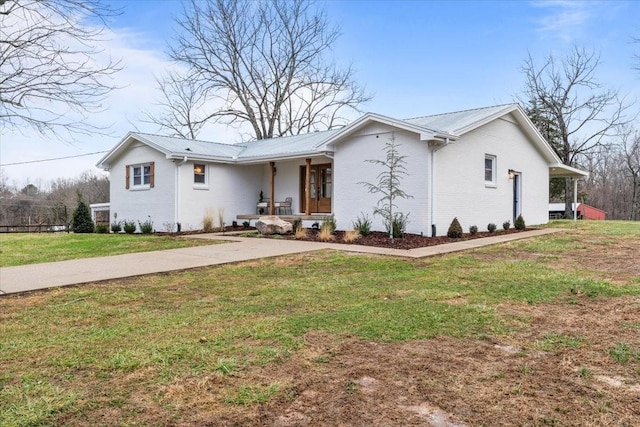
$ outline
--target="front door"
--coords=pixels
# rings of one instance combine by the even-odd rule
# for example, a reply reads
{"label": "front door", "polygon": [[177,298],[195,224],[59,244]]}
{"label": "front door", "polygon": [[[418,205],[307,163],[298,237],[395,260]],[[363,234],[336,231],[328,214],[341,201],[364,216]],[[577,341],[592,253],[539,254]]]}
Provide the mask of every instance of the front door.
{"label": "front door", "polygon": [[[319,165],[311,165],[310,176],[310,213],[331,213],[331,201],[333,186],[332,164],[321,164]],[[301,166],[301,189],[302,211],[306,212],[305,181],[306,183],[306,166]]]}
{"label": "front door", "polygon": [[521,213],[521,175],[518,173],[514,173],[513,180],[513,218],[514,224],[516,219]]}

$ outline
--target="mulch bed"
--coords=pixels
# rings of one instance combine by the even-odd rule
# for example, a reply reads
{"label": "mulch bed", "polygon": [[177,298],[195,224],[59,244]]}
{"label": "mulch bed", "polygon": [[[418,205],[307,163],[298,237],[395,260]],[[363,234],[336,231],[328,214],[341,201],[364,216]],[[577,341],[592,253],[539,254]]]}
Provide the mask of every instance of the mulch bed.
{"label": "mulch bed", "polygon": [[[353,244],[367,246],[398,249],[413,249],[423,247],[432,246],[474,239],[500,235],[518,233],[522,231],[529,231],[533,228],[528,228],[524,230],[517,230],[513,227],[508,230],[497,230],[493,233],[487,232],[479,232],[474,235],[468,233],[459,238],[450,238],[445,236],[431,237],[415,234],[406,233],[403,237],[394,239],[392,244],[387,233],[381,232],[373,232],[366,236],[362,236],[357,240],[349,243],[344,241],[344,231],[335,231],[333,243]],[[319,241],[317,231],[313,229],[307,229],[307,238],[299,240],[314,241]],[[293,235],[286,238],[294,239]]]}

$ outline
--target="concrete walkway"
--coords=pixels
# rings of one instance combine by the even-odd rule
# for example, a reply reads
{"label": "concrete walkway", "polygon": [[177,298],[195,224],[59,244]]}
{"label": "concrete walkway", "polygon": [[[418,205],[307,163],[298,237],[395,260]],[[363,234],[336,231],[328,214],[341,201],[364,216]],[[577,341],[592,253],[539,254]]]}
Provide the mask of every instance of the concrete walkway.
{"label": "concrete walkway", "polygon": [[390,249],[353,245],[259,238],[247,238],[209,234],[192,235],[191,238],[222,240],[228,243],[151,252],[147,252],[19,266],[0,268],[0,295],[114,279],[207,266],[327,249],[339,250],[353,252],[414,258],[419,258],[477,248],[489,245],[558,232],[561,229],[541,229],[536,230],[408,250]]}

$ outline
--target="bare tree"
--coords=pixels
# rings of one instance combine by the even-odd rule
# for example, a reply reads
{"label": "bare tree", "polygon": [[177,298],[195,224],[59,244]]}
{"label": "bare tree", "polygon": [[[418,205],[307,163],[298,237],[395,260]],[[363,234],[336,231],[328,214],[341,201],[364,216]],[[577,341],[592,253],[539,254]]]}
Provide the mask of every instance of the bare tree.
{"label": "bare tree", "polygon": [[[524,103],[539,109],[544,118],[553,122],[557,137],[549,141],[564,164],[570,166],[576,166],[578,157],[603,144],[607,137],[614,135],[618,127],[631,121],[625,118],[625,114],[629,107],[615,90],[604,88],[596,79],[595,72],[600,62],[599,56],[594,52],[575,47],[568,55],[559,60],[553,56],[549,56],[541,65],[537,65],[530,54],[525,61],[522,70],[525,75]],[[572,192],[569,178],[565,182],[565,214],[568,218],[571,214]]]}
{"label": "bare tree", "polygon": [[62,130],[68,133],[85,132],[95,129],[82,116],[102,109],[101,103],[114,86],[109,77],[121,68],[120,62],[107,59],[102,65],[96,58],[103,53],[98,47],[106,24],[105,19],[116,12],[101,4],[99,0],[0,0],[0,127],[24,128],[29,126],[43,134],[52,133],[59,135]]}
{"label": "bare tree", "polygon": [[630,211],[629,220],[640,220],[640,135],[637,131],[627,128],[622,134],[622,140],[621,145],[625,169],[630,179],[631,193],[630,205],[629,207]]}
{"label": "bare tree", "polygon": [[178,21],[180,32],[170,49],[170,57],[188,70],[184,78],[169,77],[160,81],[164,111],[157,117],[150,116],[151,121],[178,135],[191,138],[207,122],[237,125],[249,124],[252,138],[259,139],[303,133],[320,129],[329,129],[345,123],[344,111],[354,109],[371,97],[353,80],[354,72],[352,68],[341,70],[326,57],[339,34],[337,29],[330,26],[324,13],[315,9],[313,3],[302,0],[271,0],[256,2],[245,0],[191,0]]}

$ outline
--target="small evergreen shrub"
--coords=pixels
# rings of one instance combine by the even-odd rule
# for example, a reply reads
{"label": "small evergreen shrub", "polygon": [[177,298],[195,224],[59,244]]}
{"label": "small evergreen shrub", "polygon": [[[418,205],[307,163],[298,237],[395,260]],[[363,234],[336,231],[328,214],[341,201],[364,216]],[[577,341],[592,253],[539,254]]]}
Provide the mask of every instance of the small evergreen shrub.
{"label": "small evergreen shrub", "polygon": [[136,228],[136,223],[133,221],[124,220],[123,223],[123,228],[126,234],[131,234],[135,233],[137,226]]}
{"label": "small evergreen shrub", "polygon": [[316,231],[318,231],[320,228],[320,226],[318,222],[314,222],[312,225],[312,229]]}
{"label": "small evergreen shrub", "polygon": [[246,229],[250,227],[250,223],[249,221],[245,221],[241,224],[244,226],[242,227]]}
{"label": "small evergreen shrub", "polygon": [[150,218],[145,221],[141,223],[142,222],[138,221],[139,226],[142,233],[143,234],[149,234],[153,233],[153,223]]}
{"label": "small evergreen shrub", "polygon": [[[409,222],[408,218],[410,213],[406,214],[399,212],[395,213],[391,222],[392,230],[392,238],[399,238],[403,236],[406,232],[406,228]],[[388,225],[387,226],[387,232],[389,232]]]}
{"label": "small evergreen shrub", "polygon": [[321,230],[328,229],[332,235],[335,232],[337,225],[334,217],[329,217],[323,221],[320,227]]}
{"label": "small evergreen shrub", "polygon": [[487,230],[491,233],[495,232],[497,229],[497,228],[496,224],[492,223],[489,223],[487,226]]}
{"label": "small evergreen shrub", "polygon": [[361,236],[366,236],[371,234],[371,229],[372,223],[370,218],[366,214],[362,213],[357,218],[353,223],[353,228],[358,231]]}
{"label": "small evergreen shrub", "polygon": [[510,229],[511,225],[510,221],[505,221],[503,224],[503,228],[505,231]]}
{"label": "small evergreen shrub", "polygon": [[459,222],[455,216],[449,227],[447,233],[447,237],[452,238],[461,238],[463,234],[463,231],[461,226]]}
{"label": "small evergreen shrub", "polygon": [[296,232],[298,230],[303,228],[302,225],[303,225],[302,220],[301,218],[296,218],[296,219],[292,221],[292,227],[294,232]]}
{"label": "small evergreen shrub", "polygon": [[94,233],[95,226],[90,213],[89,207],[81,200],[79,200],[78,205],[76,209],[73,214],[72,225],[72,231],[75,233]]}
{"label": "small evergreen shrub", "polygon": [[232,226],[234,229],[238,227],[238,222],[235,220],[232,221]]}
{"label": "small evergreen shrub", "polygon": [[469,229],[469,233],[472,235],[476,235],[478,232],[478,227],[475,225],[471,225]]}
{"label": "small evergreen shrub", "polygon": [[524,219],[520,213],[516,219],[514,223],[514,226],[516,230],[523,230],[527,227],[526,226]]}
{"label": "small evergreen shrub", "polygon": [[117,233],[121,231],[122,229],[122,222],[120,221],[114,221],[110,226],[111,230],[113,233]]}
{"label": "small evergreen shrub", "polygon": [[97,224],[95,228],[95,232],[99,234],[105,234],[108,232],[108,228],[106,224]]}

